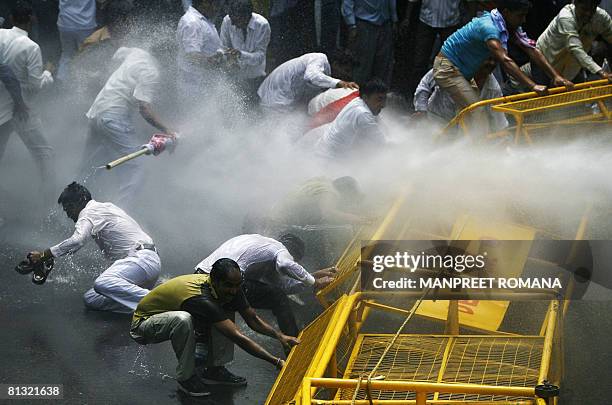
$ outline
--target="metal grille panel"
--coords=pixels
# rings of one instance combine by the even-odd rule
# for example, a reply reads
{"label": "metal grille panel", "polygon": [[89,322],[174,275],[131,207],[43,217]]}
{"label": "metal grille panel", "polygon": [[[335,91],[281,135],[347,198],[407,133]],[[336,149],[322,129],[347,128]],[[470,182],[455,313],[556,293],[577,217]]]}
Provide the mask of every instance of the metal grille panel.
{"label": "metal grille panel", "polygon": [[[388,381],[415,381],[453,383],[467,383],[499,386],[530,387],[537,385],[538,374],[542,355],[543,337],[472,336],[410,335],[401,335],[382,362],[374,376]],[[392,341],[392,335],[362,335],[358,340],[343,378],[366,378],[378,362],[386,346]],[[469,394],[439,394],[438,400],[506,402],[533,399],[500,396]],[[415,400],[415,393],[411,392],[372,390],[372,398],[382,400]],[[343,389],[338,391],[336,399],[353,399],[354,389]],[[356,399],[367,399],[364,385],[357,395]],[[429,394],[428,399],[432,400],[435,394]]]}

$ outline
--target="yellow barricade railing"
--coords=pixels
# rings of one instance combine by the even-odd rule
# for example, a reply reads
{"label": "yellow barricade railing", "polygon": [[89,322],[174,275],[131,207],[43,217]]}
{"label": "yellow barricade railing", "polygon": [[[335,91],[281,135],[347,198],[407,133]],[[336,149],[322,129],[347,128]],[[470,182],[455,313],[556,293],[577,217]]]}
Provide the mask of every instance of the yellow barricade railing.
{"label": "yellow barricade railing", "polygon": [[[549,379],[558,384],[553,368],[560,349],[554,347],[559,326],[558,321],[562,315],[560,301],[552,300],[547,311],[544,334],[540,336],[503,335],[400,335],[396,341],[391,334],[359,333],[369,315],[364,306],[384,294],[374,293],[357,293],[350,296],[344,296],[329,308],[300,335],[302,343],[293,349],[265,404],[272,405],[297,404],[338,405],[383,404],[387,405],[402,404],[451,404],[546,405],[541,398],[536,398],[535,386]],[[375,362],[380,365],[380,359],[384,361],[371,379],[363,379]],[[405,314],[405,310],[387,311],[393,308],[374,304],[372,310],[382,309],[387,313]],[[338,370],[339,355],[350,354],[344,370]],[[412,373],[416,368],[427,371],[432,366],[430,371],[418,377]],[[385,345],[392,341],[393,345],[381,357],[380,351]],[[340,347],[351,334],[357,338],[348,341],[348,347]],[[429,364],[426,358],[435,359],[436,368]],[[554,292],[540,292],[541,297],[549,296]],[[539,294],[523,293],[532,297]],[[357,398],[357,388],[361,394]]]}
{"label": "yellow barricade railing", "polygon": [[[465,135],[470,135],[465,121],[469,114],[476,110],[489,106],[493,107],[502,104],[519,102],[525,100],[550,100],[550,104],[545,108],[552,109],[562,108],[577,103],[585,103],[589,102],[591,97],[587,97],[583,99],[557,103],[551,96],[558,95],[564,93],[576,93],[583,90],[604,86],[608,86],[610,84],[608,80],[598,80],[575,85],[573,89],[569,90],[564,87],[550,88],[547,96],[540,97],[534,92],[523,93],[519,94],[492,99],[482,100],[467,107],[460,111],[435,138],[437,139],[446,134],[453,128],[459,126],[463,131]],[[610,114],[604,106],[604,111],[595,117],[591,115],[581,118],[584,120],[604,117],[610,120]],[[515,115],[515,120],[518,116],[517,125],[522,132],[522,115]],[[507,135],[507,131],[501,131],[501,135],[499,133],[487,135],[488,138],[497,137],[503,135]],[[573,119],[568,123],[576,123],[581,121],[581,119]],[[595,99],[594,102],[600,101],[600,99]],[[514,141],[519,141],[516,137]]]}

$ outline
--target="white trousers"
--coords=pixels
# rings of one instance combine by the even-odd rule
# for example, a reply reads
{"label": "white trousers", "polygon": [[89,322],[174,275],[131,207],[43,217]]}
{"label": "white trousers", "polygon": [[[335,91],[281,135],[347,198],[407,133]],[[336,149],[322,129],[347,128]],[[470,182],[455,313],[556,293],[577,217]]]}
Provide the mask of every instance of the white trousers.
{"label": "white trousers", "polygon": [[116,261],[106,270],[96,278],[93,288],[87,291],[83,297],[85,305],[88,309],[126,313],[130,313],[135,310],[139,302],[155,285],[159,277],[161,266],[160,258],[155,251],[144,249],[136,252],[134,256],[130,256]]}

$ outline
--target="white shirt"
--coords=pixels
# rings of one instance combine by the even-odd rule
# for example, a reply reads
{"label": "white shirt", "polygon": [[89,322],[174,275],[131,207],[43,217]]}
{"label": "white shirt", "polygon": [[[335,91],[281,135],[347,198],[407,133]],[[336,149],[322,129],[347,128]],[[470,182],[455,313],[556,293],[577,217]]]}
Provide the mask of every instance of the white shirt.
{"label": "white shirt", "polygon": [[[278,286],[285,292],[289,294],[295,293],[314,285],[314,277],[295,261],[283,244],[274,239],[255,234],[246,234],[229,239],[196,266],[196,270],[200,270],[206,273],[210,273],[213,263],[222,258],[229,258],[237,262],[246,277]],[[258,267],[257,265],[266,262],[274,263],[276,271],[271,273],[268,266]]]}
{"label": "white shirt", "polygon": [[318,155],[329,158],[343,156],[349,153],[353,150],[367,145],[370,146],[382,145],[386,143],[386,138],[379,126],[379,122],[378,117],[374,115],[362,98],[356,98],[347,104],[338,115],[333,122],[327,125],[325,130],[317,142],[315,147]]}
{"label": "white shirt", "polygon": [[85,116],[92,120],[102,114],[119,116],[129,118],[136,110],[138,101],[152,103],[160,82],[160,75],[157,63],[151,54],[139,48],[128,48],[122,47],[117,50],[113,57],[113,61],[122,61],[121,65],[110,77],[103,88],[98,94],[93,104]]}
{"label": "white shirt", "polygon": [[229,15],[226,15],[223,20],[220,31],[220,38],[223,46],[236,49],[241,51],[239,59],[240,77],[248,79],[265,76],[266,58],[267,48],[270,41],[270,26],[267,20],[262,16],[253,12],[246,30],[246,38],[241,29],[233,25]]}
{"label": "white shirt", "polygon": [[222,52],[222,46],[220,38],[215,25],[193,7],[190,6],[180,20],[178,24],[177,32],[178,50],[178,67],[184,72],[203,73],[202,69],[187,60],[186,55],[190,53],[202,53],[205,57],[210,57],[218,52]]}
{"label": "white shirt", "polygon": [[52,255],[57,257],[78,251],[85,243],[88,237],[92,236],[106,256],[115,260],[134,255],[136,248],[143,244],[153,244],[151,237],[145,233],[135,221],[121,209],[111,203],[101,203],[91,199],[79,214],[75,227],[75,231],[71,237],[50,248]]}
{"label": "white shirt", "polygon": [[336,86],[341,80],[330,77],[331,68],[326,55],[321,53],[310,53],[288,61],[277,67],[264,81],[258,89],[258,94],[261,100],[261,105],[265,107],[281,109],[291,106],[305,97],[308,90],[316,90],[317,93],[324,89],[337,87]]}
{"label": "white shirt", "polygon": [[63,30],[81,30],[94,29],[96,26],[96,0],[59,0],[59,11],[57,23],[58,27]]}
{"label": "white shirt", "polygon": [[[456,105],[448,92],[445,91],[437,85],[433,76],[433,70],[430,70],[420,81],[413,98],[415,111],[420,112],[426,112],[433,117],[447,122],[453,119],[458,112]],[[490,74],[484,84],[480,94],[481,100],[498,98],[503,96],[501,87],[493,74]],[[504,114],[492,111],[487,106],[487,111],[490,119],[490,123],[493,130],[500,130],[508,126],[508,122]]]}
{"label": "white shirt", "polygon": [[333,88],[325,91],[311,99],[308,104],[308,113],[311,117],[315,115],[324,108],[330,104],[343,98],[349,95],[354,92],[358,92],[358,90],[343,88]]}
{"label": "white shirt", "polygon": [[[0,29],[0,61],[11,68],[20,84],[25,103],[30,107],[35,95],[44,88],[53,83],[53,79],[51,73],[43,69],[42,57],[39,45],[30,39],[27,32],[17,27],[9,29]],[[13,114],[13,101],[4,84],[0,83],[0,125],[10,120]]]}

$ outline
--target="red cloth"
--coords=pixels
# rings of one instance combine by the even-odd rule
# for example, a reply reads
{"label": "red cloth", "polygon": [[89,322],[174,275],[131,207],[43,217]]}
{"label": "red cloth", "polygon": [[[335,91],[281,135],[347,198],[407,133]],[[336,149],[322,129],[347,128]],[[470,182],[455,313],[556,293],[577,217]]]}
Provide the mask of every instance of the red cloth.
{"label": "red cloth", "polygon": [[351,101],[359,96],[359,91],[354,91],[354,92],[329,104],[323,108],[313,116],[310,125],[310,129],[313,129],[325,124],[332,122],[337,116],[344,107]]}

